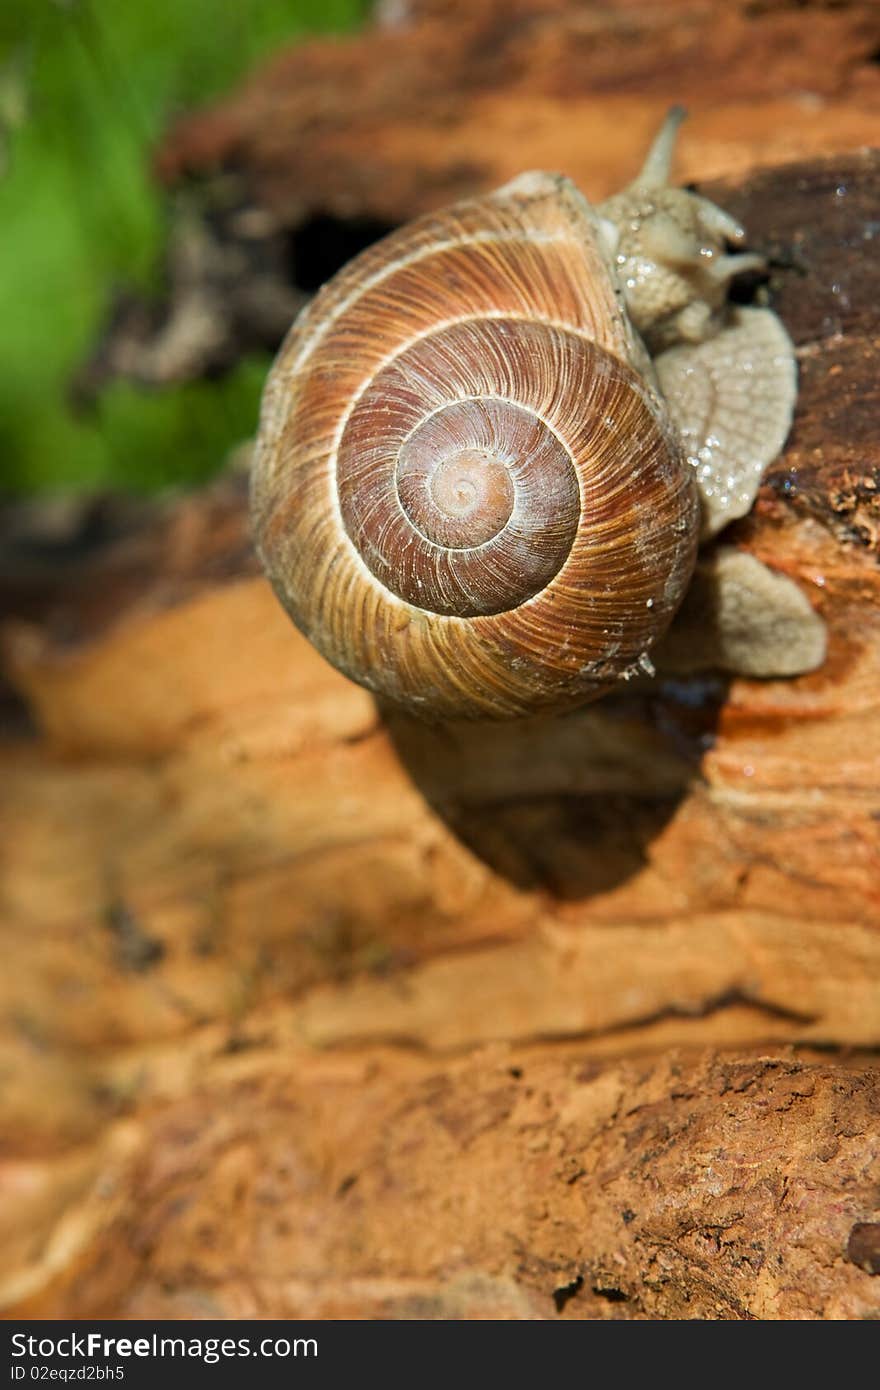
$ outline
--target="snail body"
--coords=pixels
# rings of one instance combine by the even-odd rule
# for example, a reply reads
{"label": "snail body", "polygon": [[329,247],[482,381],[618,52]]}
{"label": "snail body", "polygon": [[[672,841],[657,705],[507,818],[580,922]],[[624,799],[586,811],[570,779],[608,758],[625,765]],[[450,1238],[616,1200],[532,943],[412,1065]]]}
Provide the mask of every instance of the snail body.
{"label": "snail body", "polygon": [[[419,219],[365,251],[329,282],[293,326],[267,382],[253,472],[252,508],[258,548],[276,591],[296,624],[336,667],[380,695],[432,717],[507,717],[580,705],[650,665],[650,653],[682,602],[696,563],[699,540],[748,507],[764,466],[784,442],[794,398],[793,354],[784,331],[768,310],[725,311],[726,281],[755,258],[727,255],[724,244],[743,235],[729,216],[694,195],[665,187],[678,113],[672,113],[635,184],[595,210],[568,179],[547,173],[525,174],[496,192]],[[743,400],[758,367],[774,405],[756,443],[742,443]]]}

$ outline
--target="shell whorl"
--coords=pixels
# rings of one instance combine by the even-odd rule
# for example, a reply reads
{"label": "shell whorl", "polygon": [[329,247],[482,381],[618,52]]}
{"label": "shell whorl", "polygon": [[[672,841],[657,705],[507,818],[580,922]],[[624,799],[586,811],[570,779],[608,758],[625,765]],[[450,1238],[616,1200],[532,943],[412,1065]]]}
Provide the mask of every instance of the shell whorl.
{"label": "shell whorl", "polygon": [[642,364],[605,261],[592,211],[570,183],[552,176],[529,176],[497,194],[421,219],[360,256],[325,288],[291,331],[267,384],[251,494],[258,543],[273,584],[294,620],[331,662],[369,688],[436,716],[507,716],[576,704],[593,697],[637,665],[673,617],[693,568],[699,524],[693,476],[658,396],[640,370]]}

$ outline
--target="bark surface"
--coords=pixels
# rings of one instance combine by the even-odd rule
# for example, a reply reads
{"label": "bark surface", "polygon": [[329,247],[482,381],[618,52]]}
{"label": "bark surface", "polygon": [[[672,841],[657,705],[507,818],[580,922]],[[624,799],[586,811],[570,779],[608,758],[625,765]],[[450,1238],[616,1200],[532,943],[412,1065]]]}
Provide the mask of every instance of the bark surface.
{"label": "bark surface", "polygon": [[[868,5],[810,9],[774,6],[726,6],[712,41],[752,55],[730,74],[721,59],[683,147],[682,174],[730,173],[699,187],[740,218],[772,263],[768,284],[740,286],[742,296],[769,296],[797,344],[801,386],[795,427],[750,516],[724,536],[798,582],[829,626],[828,662],[797,681],[733,681],[711,674],[651,683],[562,719],[483,727],[419,725],[386,711],[330,669],[294,631],[256,570],[247,535],[243,474],[137,514],[94,510],[50,547],[20,529],[2,559],[3,739],[0,745],[0,887],[5,968],[0,977],[2,1296],[9,1311],[48,1316],[877,1317],[880,987],[880,156],[859,149],[878,91],[876,12]],[[237,170],[246,205],[286,235],[318,213],[394,221],[535,164],[561,164],[597,197],[635,168],[649,127],[672,98],[698,102],[687,45],[717,6],[677,5],[682,60],[670,61],[669,5],[576,10],[538,3],[510,8],[489,88],[465,80],[501,11],[487,4],[456,26],[438,3],[352,43],[311,46],[282,59],[225,108],[183,126],[162,154],[167,176]],[[320,157],[286,168],[300,202],[281,196],[280,171],[304,129],[264,114],[282,89],[301,124],[312,111]],[[401,33],[416,56],[431,33],[450,45],[444,92],[399,61]],[[573,19],[611,25],[637,62],[624,80],[591,29],[575,63]],[[478,171],[460,172],[459,130],[493,132]],[[526,148],[535,128],[579,151],[580,165]],[[811,156],[751,173],[759,131],[787,128],[791,145],[764,142],[761,163]],[[801,99],[810,90],[825,111],[821,146]],[[632,144],[632,157],[590,137],[601,124]],[[809,38],[781,42],[792,14]]]}

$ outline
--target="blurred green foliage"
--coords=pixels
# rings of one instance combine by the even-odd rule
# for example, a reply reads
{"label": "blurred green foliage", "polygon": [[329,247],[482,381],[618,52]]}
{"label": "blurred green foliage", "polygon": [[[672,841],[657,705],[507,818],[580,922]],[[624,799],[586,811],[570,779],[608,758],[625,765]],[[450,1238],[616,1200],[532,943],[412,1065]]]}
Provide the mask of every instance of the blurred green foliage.
{"label": "blurred green foliage", "polygon": [[94,346],[114,285],[132,284],[155,291],[164,233],[162,197],[150,178],[148,153],[173,115],[224,92],[266,52],[306,32],[348,29],[365,19],[369,0],[0,0],[0,491],[9,494],[51,488],[117,487],[142,490],[204,477],[220,465],[228,448],[253,431],[266,361],[249,361],[221,382],[198,383],[151,394],[122,383],[106,389],[94,411],[75,413],[68,400],[70,378]]}

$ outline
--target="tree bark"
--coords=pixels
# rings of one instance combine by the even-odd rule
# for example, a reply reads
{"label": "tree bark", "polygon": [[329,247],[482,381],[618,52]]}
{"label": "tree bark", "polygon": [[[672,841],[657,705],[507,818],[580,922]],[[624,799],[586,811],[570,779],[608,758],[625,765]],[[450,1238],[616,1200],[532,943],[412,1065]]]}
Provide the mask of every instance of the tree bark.
{"label": "tree bark", "polygon": [[[871,1269],[880,1158],[875,1050],[880,1044],[880,257],[880,156],[862,152],[780,166],[701,188],[738,216],[773,262],[768,292],[797,344],[801,383],[795,427],[750,516],[724,537],[798,582],[829,626],[829,658],[818,672],[790,681],[729,680],[714,673],[653,683],[564,717],[493,726],[417,724],[387,710],[328,668],[289,624],[256,569],[247,535],[242,474],[103,528],[85,527],[54,552],[17,542],[3,573],[6,735],[0,749],[4,970],[0,986],[4,1182],[7,1191],[5,1305],[41,1316],[876,1317],[880,1291]],[[835,32],[836,95],[825,94],[842,142],[869,86],[866,7],[844,6],[812,15]],[[218,121],[242,167],[275,218],[274,184],[238,129],[271,140],[256,82]],[[283,60],[337,85],[358,51],[391,65],[397,36],[380,34]],[[165,169],[192,169],[198,122],[166,148]],[[364,215],[394,218],[419,198],[372,203],[352,180],[349,194]],[[446,183],[426,174],[425,203],[462,191],[448,143]],[[545,5],[548,52],[566,45],[569,21]],[[588,69],[596,121],[618,110]],[[362,110],[348,116],[354,164],[363,156]],[[674,96],[656,80],[642,121]],[[485,109],[482,92],[461,115],[474,133]],[[508,171],[489,156],[476,181],[492,183]],[[778,42],[784,6],[761,10]],[[584,165],[583,186],[596,196],[609,190]],[[557,132],[576,126],[557,93]],[[737,129],[722,91],[718,130]],[[522,73],[506,99],[526,111]],[[389,130],[404,130],[399,101],[388,109]]]}
{"label": "tree bark", "polygon": [[6,1171],[29,1236],[17,1242],[15,1273],[0,1290],[20,1316],[104,1317],[791,1319],[877,1317],[879,1290],[866,1262],[878,1234],[880,1077],[875,1067],[761,1055],[642,1058],[601,1063],[577,1046],[511,1048],[501,1044],[446,1061],[376,1047],[319,1055],[266,1034],[257,1022],[247,1047],[215,1049],[195,1086],[185,1067],[166,1076],[166,1097],[109,1128],[96,1146]]}

